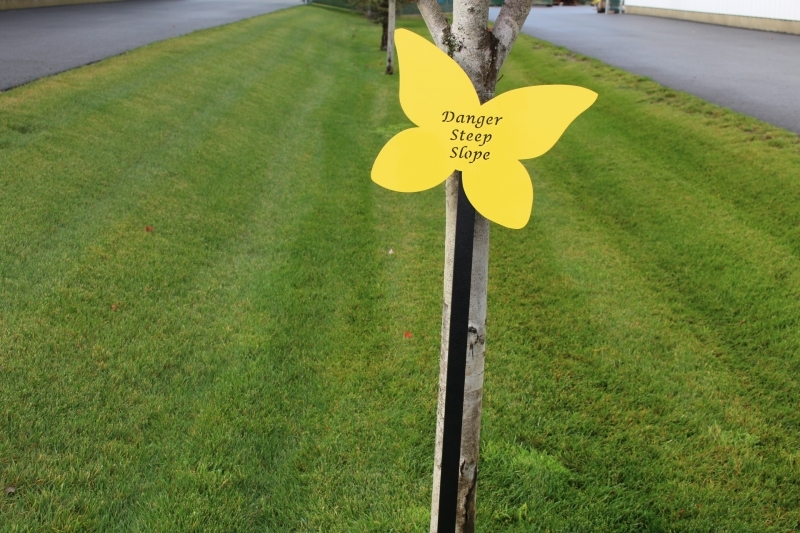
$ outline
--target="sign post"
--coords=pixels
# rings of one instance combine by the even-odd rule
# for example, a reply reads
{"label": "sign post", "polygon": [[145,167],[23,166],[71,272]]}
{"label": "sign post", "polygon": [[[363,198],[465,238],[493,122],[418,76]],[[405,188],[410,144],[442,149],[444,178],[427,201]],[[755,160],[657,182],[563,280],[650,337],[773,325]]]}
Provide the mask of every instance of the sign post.
{"label": "sign post", "polygon": [[438,521],[438,532],[455,531],[460,458],[466,362],[468,344],[469,320],[475,210],[466,196],[460,178],[459,184],[452,280],[452,289],[449,334],[442,456]]}
{"label": "sign post", "polygon": [[545,85],[511,90],[481,104],[469,77],[453,59],[423,38],[407,30],[395,31],[397,54],[403,69],[400,75],[400,103],[406,115],[416,126],[398,133],[384,146],[374,162],[371,175],[377,184],[394,191],[413,192],[431,189],[453,174],[458,186],[446,371],[443,431],[437,526],[436,533],[455,533],[457,521],[466,369],[468,347],[474,235],[477,212],[490,221],[514,229],[522,229],[529,220],[533,202],[533,188],[527,170],[519,161],[540,156],[552,147],[575,118],[592,105],[598,95],[588,89],[566,85]]}

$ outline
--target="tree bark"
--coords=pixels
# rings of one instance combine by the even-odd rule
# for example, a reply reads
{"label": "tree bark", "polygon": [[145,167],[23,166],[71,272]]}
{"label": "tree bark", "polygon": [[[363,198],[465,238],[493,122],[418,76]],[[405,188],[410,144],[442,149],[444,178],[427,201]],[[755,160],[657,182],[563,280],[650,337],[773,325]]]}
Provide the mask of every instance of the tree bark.
{"label": "tree bark", "polygon": [[[453,21],[450,25],[435,0],[418,0],[418,6],[436,45],[454,59],[467,73],[482,103],[493,98],[499,70],[509,53],[531,8],[532,0],[506,0],[491,32],[488,28],[488,0],[456,0],[454,4]],[[473,243],[472,276],[470,293],[469,332],[463,408],[456,525],[456,533],[475,533],[475,516],[486,335],[489,234],[489,221],[476,212]],[[440,373],[430,533],[451,533],[438,531],[438,523],[446,385],[456,212],[461,174],[457,171],[446,181],[446,226],[443,311],[442,316],[442,339],[440,353]]]}
{"label": "tree bark", "polygon": [[[470,291],[469,330],[463,408],[456,524],[456,532],[474,532],[477,472],[482,404],[486,326],[489,236],[489,221],[476,212],[473,242],[472,273]],[[449,334],[456,218],[460,172],[455,172],[446,182],[446,225],[443,314],[442,318],[442,339],[440,353],[440,368],[432,506],[430,532],[438,533],[438,522],[444,427],[444,410],[446,393]]]}
{"label": "tree bark", "polygon": [[388,20],[387,43],[387,57],[386,74],[391,76],[394,72],[393,60],[394,50],[394,37],[396,13],[396,0],[388,0]]}

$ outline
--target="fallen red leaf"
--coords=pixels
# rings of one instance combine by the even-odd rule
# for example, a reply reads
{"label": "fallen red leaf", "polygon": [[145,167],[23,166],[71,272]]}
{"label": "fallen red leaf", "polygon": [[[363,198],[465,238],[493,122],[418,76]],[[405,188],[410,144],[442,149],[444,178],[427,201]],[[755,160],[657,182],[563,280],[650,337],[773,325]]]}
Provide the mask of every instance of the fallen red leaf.
{"label": "fallen red leaf", "polygon": [[151,226],[146,226],[145,231],[147,232],[151,232],[153,231],[153,227]]}
{"label": "fallen red leaf", "polygon": [[404,335],[405,338],[412,338],[412,333],[411,333],[407,331],[406,331]]}

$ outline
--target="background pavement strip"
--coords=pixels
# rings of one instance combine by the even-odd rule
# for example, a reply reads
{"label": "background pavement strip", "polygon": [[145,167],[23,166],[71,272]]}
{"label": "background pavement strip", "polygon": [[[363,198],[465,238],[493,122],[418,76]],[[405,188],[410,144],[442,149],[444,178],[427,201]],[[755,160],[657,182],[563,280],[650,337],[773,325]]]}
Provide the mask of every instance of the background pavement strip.
{"label": "background pavement strip", "polygon": [[61,6],[30,9],[0,11],[0,90],[5,90],[36,79],[97,61],[157,41],[271,12],[283,8],[299,5],[300,1],[274,0],[129,0],[122,2]]}
{"label": "background pavement strip", "polygon": [[[550,8],[533,8],[523,28],[524,33],[597,59],[636,74],[647,76],[668,87],[693,94],[711,102],[790,130],[800,134],[800,36],[722,26],[672,19],[633,15],[600,15],[590,6],[558,6]],[[489,14],[493,21],[500,8],[492,8]]]}

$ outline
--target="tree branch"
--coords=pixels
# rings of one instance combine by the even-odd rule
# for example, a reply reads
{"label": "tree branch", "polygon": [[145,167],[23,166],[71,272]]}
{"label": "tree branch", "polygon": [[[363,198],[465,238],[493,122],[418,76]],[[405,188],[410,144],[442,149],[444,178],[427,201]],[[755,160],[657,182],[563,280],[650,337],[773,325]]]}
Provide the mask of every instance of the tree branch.
{"label": "tree branch", "polygon": [[498,72],[508,55],[531,9],[532,4],[532,0],[506,0],[503,5],[492,30],[492,34],[497,41],[496,47],[495,67]]}
{"label": "tree branch", "polygon": [[[429,31],[436,45],[443,51],[448,52],[448,42],[450,39],[450,25],[442,12],[437,0],[417,0],[417,5]],[[452,52],[448,54],[452,56]]]}

